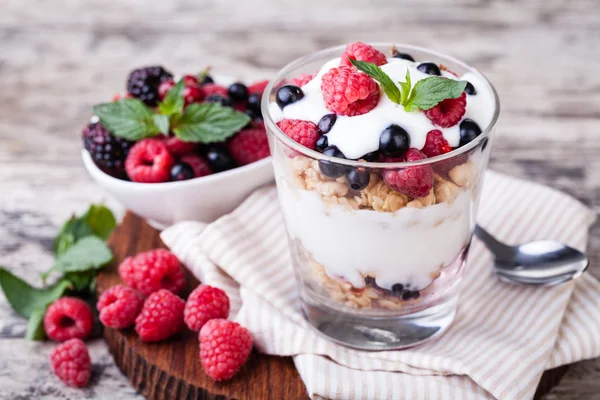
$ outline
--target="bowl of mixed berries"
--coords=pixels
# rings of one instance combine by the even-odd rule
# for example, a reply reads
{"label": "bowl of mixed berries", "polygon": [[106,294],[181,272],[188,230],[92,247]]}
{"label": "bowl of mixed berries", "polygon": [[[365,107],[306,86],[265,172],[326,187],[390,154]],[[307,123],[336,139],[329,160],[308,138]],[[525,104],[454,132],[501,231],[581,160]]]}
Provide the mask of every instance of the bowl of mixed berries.
{"label": "bowl of mixed berries", "polygon": [[174,79],[173,74],[158,65],[132,70],[127,80],[127,93],[115,95],[111,102],[94,105],[94,116],[82,130],[83,145],[82,156],[86,168],[95,181],[128,209],[145,218],[155,227],[163,228],[181,220],[195,220],[209,222],[232,210],[257,188],[274,180],[267,138],[260,109],[261,96],[268,81],[262,81],[247,85],[237,81],[223,79],[216,83],[206,70],[196,75],[185,75],[180,79]]}

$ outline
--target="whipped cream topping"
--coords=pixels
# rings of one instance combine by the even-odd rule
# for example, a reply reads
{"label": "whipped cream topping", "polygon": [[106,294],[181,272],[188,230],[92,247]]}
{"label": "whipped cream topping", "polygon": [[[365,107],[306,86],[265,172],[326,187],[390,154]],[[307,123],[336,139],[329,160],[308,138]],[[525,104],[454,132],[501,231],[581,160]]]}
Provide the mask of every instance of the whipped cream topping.
{"label": "whipped cream topping", "polygon": [[[451,147],[458,147],[460,140],[460,123],[450,128],[442,128],[433,124],[422,111],[406,112],[403,107],[391,101],[381,89],[380,100],[375,108],[366,114],[351,117],[338,115],[335,123],[327,135],[329,145],[335,145],[349,159],[357,159],[370,152],[378,150],[381,132],[391,124],[400,125],[409,135],[412,148],[423,149],[428,131],[435,129],[440,130]],[[275,102],[270,105],[271,116],[277,122],[283,119],[293,119],[306,120],[317,124],[324,115],[331,113],[325,105],[321,88],[322,77],[331,69],[340,65],[340,57],[326,62],[313,79],[301,88],[304,94],[303,98],[281,110]],[[473,119],[483,131],[491,123],[494,112],[494,96],[489,85],[481,75],[473,72],[468,72],[459,77],[442,70],[442,76],[451,79],[468,81],[476,88],[476,95],[467,95],[466,113],[463,118]],[[419,63],[397,58],[388,58],[388,63],[379,67],[395,82],[405,82],[406,70],[410,71],[411,80],[413,85],[418,81],[431,76],[418,70]]]}

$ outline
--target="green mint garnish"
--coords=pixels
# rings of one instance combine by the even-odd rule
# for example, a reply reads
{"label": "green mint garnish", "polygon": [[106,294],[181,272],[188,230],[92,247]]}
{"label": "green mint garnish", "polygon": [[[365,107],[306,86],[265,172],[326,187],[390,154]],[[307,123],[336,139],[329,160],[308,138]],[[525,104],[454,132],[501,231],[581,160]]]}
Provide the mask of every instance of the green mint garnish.
{"label": "green mint garnish", "polygon": [[183,79],[181,79],[173,86],[165,96],[164,100],[158,104],[158,108],[161,114],[165,116],[169,116],[178,113],[182,113],[184,106],[184,101],[183,92],[185,88],[185,83]]}
{"label": "green mint garnish", "polygon": [[397,104],[402,105],[407,112],[430,109],[434,107],[442,101],[451,98],[458,98],[464,92],[467,82],[450,79],[437,76],[431,76],[419,81],[412,87],[411,84],[410,72],[407,68],[405,82],[398,82],[400,89],[385,72],[375,64],[356,60],[350,59],[351,63],[358,69],[378,81],[386,94],[391,101]]}
{"label": "green mint garnish", "polygon": [[102,125],[115,135],[132,141],[136,141],[145,138],[155,136],[161,133],[154,121],[154,117],[155,113],[141,101],[137,99],[123,99],[110,103],[106,103],[97,105],[93,107],[94,112],[99,118]]}
{"label": "green mint garnish", "polygon": [[209,143],[223,141],[247,125],[250,119],[246,114],[236,111],[230,107],[224,107],[216,103],[195,103],[188,106],[172,129],[175,135],[183,141]]}

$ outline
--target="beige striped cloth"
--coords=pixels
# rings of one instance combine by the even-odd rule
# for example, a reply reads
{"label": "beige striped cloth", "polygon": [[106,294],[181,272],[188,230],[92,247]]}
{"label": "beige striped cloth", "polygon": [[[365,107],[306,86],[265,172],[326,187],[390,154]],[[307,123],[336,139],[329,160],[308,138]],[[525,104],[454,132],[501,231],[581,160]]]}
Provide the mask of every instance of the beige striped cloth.
{"label": "beige striped cloth", "polygon": [[[600,284],[588,274],[574,282],[551,288],[516,287],[499,281],[491,271],[491,255],[478,240],[474,240],[469,257],[456,319],[448,331],[438,339],[413,348],[401,351],[366,352],[343,347],[327,340],[309,328],[300,311],[285,231],[274,187],[267,187],[257,191],[232,213],[207,226],[194,222],[182,222],[162,232],[162,239],[202,281],[223,288],[233,301],[233,317],[252,332],[258,350],[267,354],[292,356],[311,398],[346,399],[531,399],[544,370],[600,355]],[[478,222],[504,242],[515,243],[544,238],[561,240],[578,249],[585,249],[594,214],[575,199],[544,186],[488,171],[482,196]]]}

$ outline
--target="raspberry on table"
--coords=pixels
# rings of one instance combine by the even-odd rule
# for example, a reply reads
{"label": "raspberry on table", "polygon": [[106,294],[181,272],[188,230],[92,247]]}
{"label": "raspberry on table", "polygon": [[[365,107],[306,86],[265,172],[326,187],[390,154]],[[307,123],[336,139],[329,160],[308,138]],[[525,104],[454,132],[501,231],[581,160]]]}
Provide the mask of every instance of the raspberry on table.
{"label": "raspberry on table", "polygon": [[207,321],[214,319],[225,319],[229,316],[230,306],[230,302],[226,293],[221,289],[205,285],[199,285],[189,296],[186,303],[184,311],[184,319],[185,323],[190,330],[198,332]]}
{"label": "raspberry on table", "polygon": [[229,98],[228,92],[227,88],[224,87],[213,83],[209,84],[204,84],[201,88],[205,96],[206,97],[210,96],[217,95],[227,98]]}
{"label": "raspberry on table", "polygon": [[127,177],[125,170],[125,161],[130,149],[135,143],[113,135],[99,122],[95,122],[87,124],[82,132],[82,136],[84,147],[89,153],[94,163],[104,172],[116,178],[123,179]]}
{"label": "raspberry on table", "polygon": [[287,136],[306,147],[314,150],[316,147],[316,142],[320,136],[317,125],[312,122],[308,121],[289,119],[282,119],[277,125]]}
{"label": "raspberry on table", "polygon": [[444,137],[442,132],[439,130],[432,130],[427,133],[425,145],[420,151],[430,158],[436,156],[450,152],[452,148]]}
{"label": "raspberry on table", "polygon": [[93,327],[93,315],[90,306],[84,301],[77,298],[65,296],[57,300],[48,307],[44,317],[44,327],[46,334],[50,339],[60,342],[75,338],[80,339],[84,339],[88,337]]}
{"label": "raspberry on table", "polygon": [[466,93],[463,92],[460,97],[453,99],[445,99],[432,108],[423,112],[435,125],[445,128],[451,127],[457,124],[463,117],[466,111]]}
{"label": "raspberry on table", "polygon": [[91,374],[91,361],[89,353],[84,342],[79,339],[70,339],[56,346],[52,351],[50,355],[50,361],[53,372],[62,382],[71,387],[84,387],[88,384]]}
{"label": "raspberry on table", "polygon": [[[427,164],[422,166],[414,166],[405,168],[400,170],[390,170],[383,173],[384,181],[391,187],[411,197],[416,198],[427,196],[433,187],[434,175],[432,167]],[[415,161],[427,158],[423,153],[416,149],[412,148],[405,153],[405,161]]]}
{"label": "raspberry on table", "polygon": [[154,249],[137,255],[133,257],[128,257],[122,261],[118,268],[121,279],[129,286],[141,292],[147,296],[161,289],[165,289],[174,293],[179,293],[185,286],[185,275],[181,264],[178,258],[172,253],[165,249]]}
{"label": "raspberry on table", "polygon": [[205,176],[212,174],[212,171],[207,161],[199,155],[195,154],[187,154],[180,157],[180,161],[189,165],[192,169],[194,174],[194,178]]}
{"label": "raspberry on table", "polygon": [[235,322],[223,319],[214,319],[207,322],[202,328],[199,335],[200,347],[200,357],[203,368],[207,375],[217,381],[228,380],[232,378],[239,370],[247,360],[252,350],[252,337],[249,331]]}
{"label": "raspberry on table", "polygon": [[175,136],[165,136],[160,139],[165,145],[170,154],[174,156],[179,156],[196,151],[198,148],[198,144],[193,142],[185,142],[181,140]]}
{"label": "raspberry on table", "polygon": [[377,105],[380,95],[379,85],[368,75],[359,71],[355,67],[341,66],[332,69],[325,74],[322,79],[321,87],[326,106],[329,110],[339,115],[354,116],[361,115],[369,112]]}
{"label": "raspberry on table", "polygon": [[256,82],[249,86],[248,87],[248,92],[251,94],[258,94],[262,95],[265,89],[269,82],[269,80],[262,80],[257,82]]}
{"label": "raspberry on table", "polygon": [[112,287],[102,293],[98,300],[96,307],[99,313],[99,319],[104,326],[117,329],[123,329],[133,325],[142,308],[145,298],[142,293],[132,288],[120,284]]}
{"label": "raspberry on table", "polygon": [[303,73],[298,76],[293,78],[290,80],[290,84],[300,87],[302,87],[313,79],[314,75]]}
{"label": "raspberry on table", "polygon": [[266,131],[260,128],[255,128],[251,129],[245,129],[239,132],[230,139],[228,143],[228,148],[231,155],[240,165],[246,165],[267,157],[270,155],[269,146]]}
{"label": "raspberry on table", "polygon": [[183,311],[184,313],[185,302],[179,297],[166,289],[162,289],[151,294],[146,300],[140,313],[135,320],[135,329],[141,340],[147,342],[152,342],[166,339],[179,332],[184,327]]}
{"label": "raspberry on table", "polygon": [[144,102],[148,106],[153,107],[157,105],[159,98],[159,86],[164,82],[172,79],[173,75],[161,66],[150,66],[133,70],[129,75],[127,82],[127,87],[128,93]]}
{"label": "raspberry on table", "polygon": [[159,139],[145,139],[136,143],[130,150],[125,162],[125,169],[129,178],[133,181],[143,183],[157,183],[169,181],[171,168],[175,162],[175,160],[168,150],[165,144]]}
{"label": "raspberry on table", "polygon": [[357,42],[348,44],[345,50],[342,54],[340,65],[345,66],[352,66],[349,57],[355,60],[373,63],[379,66],[387,63],[387,58],[384,53],[381,52],[369,45],[361,42]]}

